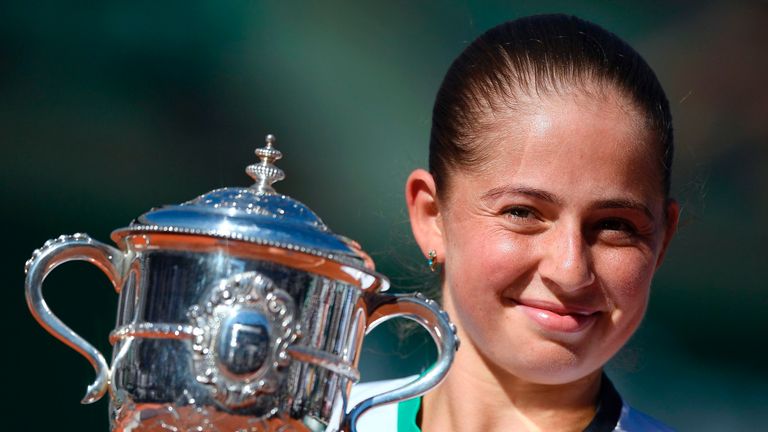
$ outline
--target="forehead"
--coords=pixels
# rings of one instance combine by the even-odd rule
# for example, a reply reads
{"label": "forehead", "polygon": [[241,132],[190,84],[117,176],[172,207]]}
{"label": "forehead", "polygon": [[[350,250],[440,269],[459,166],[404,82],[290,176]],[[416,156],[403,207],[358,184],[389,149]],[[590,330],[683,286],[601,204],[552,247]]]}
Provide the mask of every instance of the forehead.
{"label": "forehead", "polygon": [[643,116],[616,93],[547,96],[525,104],[524,108],[497,118],[481,139],[485,154],[484,161],[477,170],[458,170],[459,177],[472,177],[472,183],[479,187],[496,188],[500,182],[514,182],[567,194],[576,191],[598,195],[602,193],[629,193],[641,198],[662,194],[662,170],[654,136],[644,125]]}

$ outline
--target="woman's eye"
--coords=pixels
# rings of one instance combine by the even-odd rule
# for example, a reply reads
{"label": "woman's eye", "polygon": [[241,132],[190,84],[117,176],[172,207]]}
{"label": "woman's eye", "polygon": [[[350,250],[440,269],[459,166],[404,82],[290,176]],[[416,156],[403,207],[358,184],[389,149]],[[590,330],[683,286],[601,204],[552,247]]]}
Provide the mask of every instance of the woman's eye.
{"label": "woman's eye", "polygon": [[505,210],[505,214],[509,215],[517,219],[531,219],[535,218],[534,212],[530,209],[523,207],[512,207]]}
{"label": "woman's eye", "polygon": [[627,221],[620,219],[607,219],[599,222],[598,228],[603,231],[615,231],[622,232],[628,234],[634,234],[636,231],[635,227]]}
{"label": "woman's eye", "polygon": [[634,224],[624,219],[615,219],[611,218],[601,220],[597,223],[595,231],[596,239],[609,245],[618,246],[628,246],[636,244],[642,237]]}

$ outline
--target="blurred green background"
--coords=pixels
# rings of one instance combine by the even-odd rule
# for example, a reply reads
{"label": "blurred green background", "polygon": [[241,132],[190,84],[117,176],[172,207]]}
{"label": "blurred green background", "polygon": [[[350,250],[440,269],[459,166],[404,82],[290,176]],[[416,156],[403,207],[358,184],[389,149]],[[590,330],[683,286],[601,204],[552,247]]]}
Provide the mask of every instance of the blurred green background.
{"label": "blurred green background", "polygon": [[[359,240],[400,289],[424,289],[433,283],[410,236],[402,194],[406,174],[426,163],[432,100],[451,60],[482,31],[505,20],[533,13],[562,11],[590,19],[623,36],[647,58],[666,87],[675,118],[678,146],[673,190],[684,206],[681,230],[657,279],[646,321],[625,350],[610,365],[609,372],[624,396],[636,406],[685,431],[762,430],[768,422],[768,302],[766,295],[768,196],[768,26],[768,5],[765,1],[521,2],[266,2],[253,1],[73,2],[3,2],[0,6],[0,126],[3,227],[2,275],[8,294],[3,306],[4,423],[12,430],[107,430],[107,401],[84,407],[77,403],[94,376],[89,363],[41,329],[28,313],[23,294],[23,263],[47,238],[82,231],[109,243],[109,233],[155,205],[185,201],[216,187],[251,184],[243,172],[266,133],[275,133],[285,157],[279,164],[288,174],[278,189],[308,204],[335,231]],[[56,270],[46,282],[45,295],[56,314],[109,356],[108,334],[115,322],[116,297],[106,278],[95,267],[74,263]],[[361,368],[366,381],[417,372],[430,361],[430,349],[423,337],[397,338],[394,325],[375,331],[366,341]]]}

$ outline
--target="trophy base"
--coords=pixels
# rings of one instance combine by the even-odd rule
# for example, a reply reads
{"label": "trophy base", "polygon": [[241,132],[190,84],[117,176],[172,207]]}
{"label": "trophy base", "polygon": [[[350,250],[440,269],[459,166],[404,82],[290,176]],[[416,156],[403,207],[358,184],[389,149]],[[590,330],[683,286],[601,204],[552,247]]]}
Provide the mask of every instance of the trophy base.
{"label": "trophy base", "polygon": [[318,429],[310,427],[299,420],[278,415],[267,418],[260,418],[249,416],[237,415],[221,411],[211,407],[184,406],[180,407],[169,404],[148,403],[144,404],[139,403],[132,407],[130,415],[115,419],[112,430],[116,432],[227,432],[235,431],[250,432],[316,432],[325,428]]}

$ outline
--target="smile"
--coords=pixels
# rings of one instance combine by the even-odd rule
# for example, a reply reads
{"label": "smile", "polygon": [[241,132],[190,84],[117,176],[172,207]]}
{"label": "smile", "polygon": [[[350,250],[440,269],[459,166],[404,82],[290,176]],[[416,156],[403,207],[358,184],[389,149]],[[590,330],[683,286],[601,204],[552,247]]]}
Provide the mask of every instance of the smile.
{"label": "smile", "polygon": [[534,301],[517,301],[509,299],[510,303],[520,310],[537,325],[545,330],[554,332],[575,333],[586,330],[596,321],[599,315],[599,311],[581,308],[569,307],[548,302]]}

